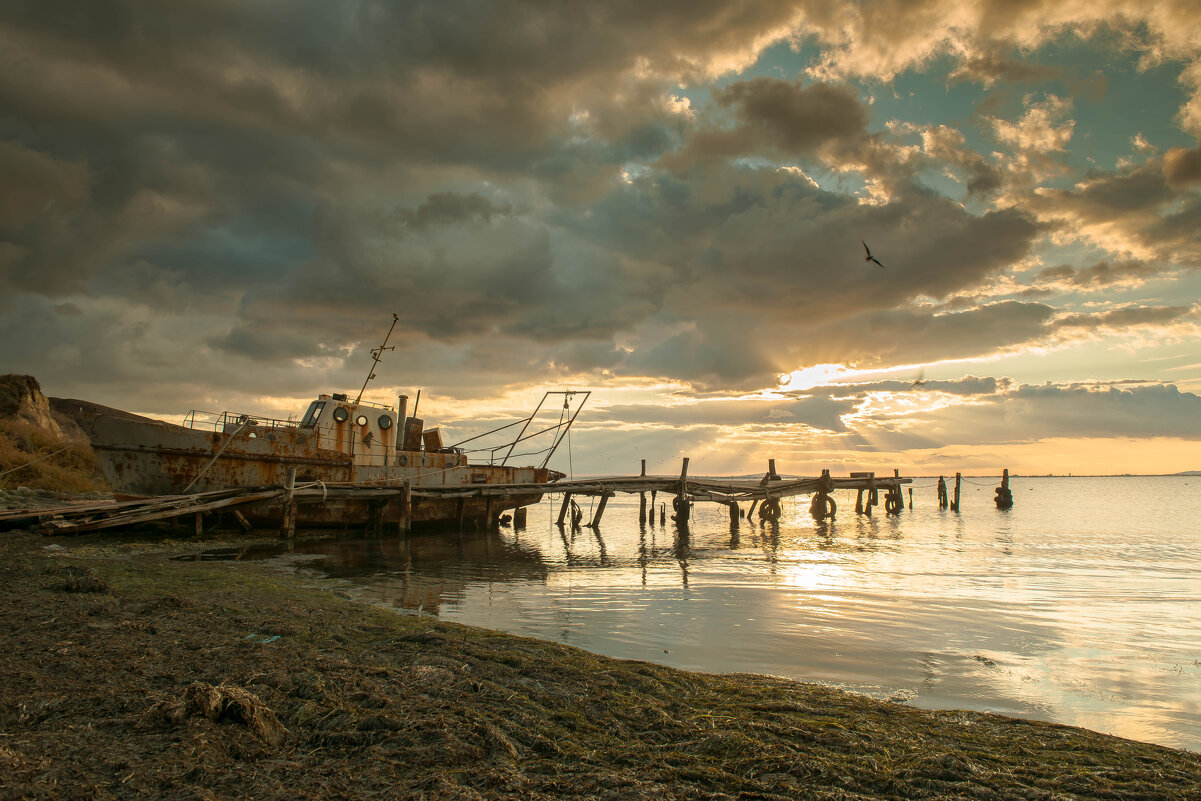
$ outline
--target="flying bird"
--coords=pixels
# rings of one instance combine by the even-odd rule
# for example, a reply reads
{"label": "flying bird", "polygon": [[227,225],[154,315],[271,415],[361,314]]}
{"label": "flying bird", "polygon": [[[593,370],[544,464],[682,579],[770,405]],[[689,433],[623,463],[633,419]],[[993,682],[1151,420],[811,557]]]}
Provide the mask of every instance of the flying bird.
{"label": "flying bird", "polygon": [[878,261],[875,257],[872,256],[870,249],[864,241],[863,243],[866,254],[865,261],[873,262],[879,266],[879,267],[884,268],[884,265]]}

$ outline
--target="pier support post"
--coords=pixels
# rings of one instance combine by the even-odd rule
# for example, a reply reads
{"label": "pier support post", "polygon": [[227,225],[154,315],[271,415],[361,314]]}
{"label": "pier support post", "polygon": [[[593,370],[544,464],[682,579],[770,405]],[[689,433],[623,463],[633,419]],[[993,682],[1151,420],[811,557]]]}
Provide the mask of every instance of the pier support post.
{"label": "pier support post", "polygon": [[679,490],[673,505],[675,509],[677,522],[687,525],[690,515],[690,510],[687,495],[687,473],[690,459],[687,457],[683,457],[682,467],[679,484]]}
{"label": "pier support post", "polygon": [[899,516],[904,509],[904,500],[899,481],[899,469],[894,469],[894,479],[898,479],[888,489],[886,494],[885,503],[886,513],[895,516]]}
{"label": "pier support post", "polygon": [[609,499],[615,493],[609,492],[605,492],[601,494],[600,500],[595,512],[592,521],[587,525],[594,529],[598,529]]}
{"label": "pier support post", "polygon": [[563,526],[571,503],[571,493],[565,491],[557,520],[557,525]]}
{"label": "pier support post", "polygon": [[652,490],[651,493],[648,518],[653,525],[655,515],[655,511],[657,507],[657,490]]}
{"label": "pier support post", "polygon": [[383,529],[383,514],[386,501],[375,500],[369,502],[368,511],[368,518],[366,528],[366,535],[373,538],[381,536]]}
{"label": "pier support post", "polygon": [[290,467],[287,472],[284,489],[283,516],[281,530],[282,535],[290,538],[294,536],[295,532],[296,512],[294,494],[297,471],[296,467]]}
{"label": "pier support post", "polygon": [[776,471],[776,463],[774,458],[768,460],[769,463],[767,480],[774,481],[782,480]]}
{"label": "pier support post", "polygon": [[863,514],[864,510],[863,501],[863,489],[857,489],[856,503],[855,510],[856,514]]}
{"label": "pier support post", "polygon": [[[647,517],[647,501],[645,491],[639,493],[639,524],[642,525],[646,523]],[[645,477],[646,473],[646,460],[642,458],[640,476]]]}
{"label": "pier support post", "polygon": [[738,525],[740,517],[740,511],[737,502],[730,501],[729,506],[729,511],[730,523],[734,526]]}
{"label": "pier support post", "polygon": [[913,489],[911,486],[908,490],[908,497],[909,495],[908,506],[909,510],[913,510]]}
{"label": "pier support post", "polygon": [[485,498],[485,524],[486,530],[490,531],[498,524],[498,520],[494,519],[493,511],[494,507],[494,500],[492,495],[488,494]]}
{"label": "pier support post", "polygon": [[196,512],[194,522],[194,533],[197,538],[202,537],[204,529],[203,520],[204,512]]}
{"label": "pier support post", "polygon": [[863,506],[863,513],[867,516],[871,516],[873,507],[878,505],[878,491],[876,487],[874,476],[874,472],[869,472],[865,475],[868,480],[868,487],[864,490],[866,497],[866,501]]}
{"label": "pier support post", "polygon": [[959,512],[960,508],[961,484],[962,479],[961,474],[957,472],[955,478],[953,501],[951,505],[951,511]]}
{"label": "pier support post", "polygon": [[946,510],[949,504],[948,500],[946,483],[944,477],[940,475],[938,480],[937,489],[939,508],[942,510]]}
{"label": "pier support post", "polygon": [[405,480],[402,486],[400,532],[406,534],[410,533],[412,529],[412,489],[411,480]]}

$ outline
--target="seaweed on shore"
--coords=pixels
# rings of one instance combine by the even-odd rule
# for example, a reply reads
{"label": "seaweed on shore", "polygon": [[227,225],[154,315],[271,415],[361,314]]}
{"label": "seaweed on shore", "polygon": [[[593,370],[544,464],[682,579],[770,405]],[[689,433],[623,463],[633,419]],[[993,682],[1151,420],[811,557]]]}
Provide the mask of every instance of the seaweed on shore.
{"label": "seaweed on shore", "polygon": [[[355,797],[419,798],[996,799],[1188,799],[1201,797],[1201,756],[1062,726],[970,712],[931,712],[775,677],[690,673],[648,663],[611,659],[556,644],[365,608],[306,585],[306,579],[252,564],[171,561],[140,546],[125,556],[110,542],[93,558],[79,558],[84,539],[64,551],[47,552],[39,539],[21,533],[0,539],[0,634],[5,644],[0,660],[0,796],[19,798],[302,798]],[[64,592],[70,578],[94,578],[106,591]]]}

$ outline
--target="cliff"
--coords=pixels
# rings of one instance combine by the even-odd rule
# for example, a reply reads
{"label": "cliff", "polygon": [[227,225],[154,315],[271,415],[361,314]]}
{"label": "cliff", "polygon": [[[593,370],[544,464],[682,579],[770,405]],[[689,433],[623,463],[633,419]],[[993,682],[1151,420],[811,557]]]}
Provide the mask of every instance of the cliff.
{"label": "cliff", "polygon": [[[0,376],[0,491],[22,487],[59,493],[81,493],[103,491],[107,489],[99,473],[96,460],[83,430],[70,415],[56,411],[33,376],[8,374]],[[0,497],[0,506],[7,505]]]}

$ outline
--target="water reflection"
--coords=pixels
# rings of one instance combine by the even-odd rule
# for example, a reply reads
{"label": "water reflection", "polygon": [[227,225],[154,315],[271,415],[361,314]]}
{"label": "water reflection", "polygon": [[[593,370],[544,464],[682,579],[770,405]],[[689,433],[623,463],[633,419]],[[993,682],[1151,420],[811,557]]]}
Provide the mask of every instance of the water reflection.
{"label": "water reflection", "polygon": [[[553,525],[559,507],[532,510],[526,531],[296,544],[290,557],[301,567],[352,582],[363,601],[577,645],[610,655],[658,661],[695,670],[763,672],[834,683],[885,697],[915,693],[912,703],[929,708],[973,708],[1043,718],[1183,747],[1201,748],[1201,649],[1194,644],[1201,625],[1201,497],[1166,479],[1015,479],[1017,506],[999,514],[989,493],[963,492],[961,514],[937,509],[932,487],[899,517],[853,515],[853,498],[840,504],[840,518],[814,523],[805,497],[786,504],[780,522],[730,516],[725,506],[697,503],[688,526],[664,521],[668,510],[649,506],[647,524],[638,524],[638,499],[619,496],[609,503],[603,529]],[[278,547],[231,553],[230,559],[279,556]],[[1156,522],[1130,509],[1164,509]]]}

